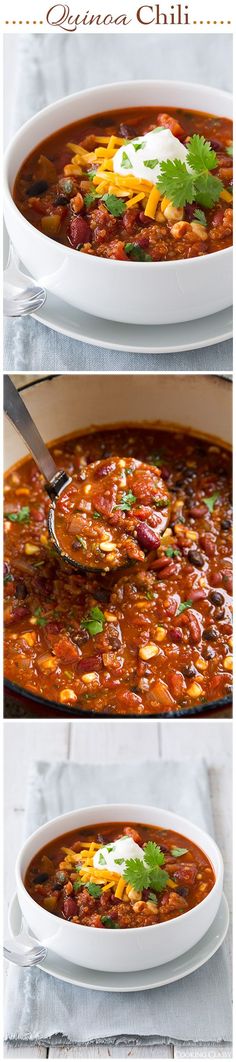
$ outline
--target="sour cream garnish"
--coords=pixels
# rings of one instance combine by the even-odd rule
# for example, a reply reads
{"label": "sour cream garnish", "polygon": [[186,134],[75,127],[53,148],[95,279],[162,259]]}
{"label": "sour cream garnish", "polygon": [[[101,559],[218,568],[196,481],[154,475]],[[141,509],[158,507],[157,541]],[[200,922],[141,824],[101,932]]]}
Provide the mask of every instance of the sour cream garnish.
{"label": "sour cream garnish", "polygon": [[101,870],[105,869],[122,875],[125,865],[126,860],[131,859],[139,859],[144,861],[144,850],[131,838],[133,837],[125,836],[114,842],[104,846],[97,850],[93,858],[94,867]]}
{"label": "sour cream garnish", "polygon": [[155,185],[156,179],[160,173],[160,164],[169,160],[173,160],[177,159],[186,163],[187,150],[177,137],[175,137],[169,129],[159,128],[132,140],[118,149],[113,158],[113,168],[115,173],[124,176],[131,175],[139,179],[143,179]]}

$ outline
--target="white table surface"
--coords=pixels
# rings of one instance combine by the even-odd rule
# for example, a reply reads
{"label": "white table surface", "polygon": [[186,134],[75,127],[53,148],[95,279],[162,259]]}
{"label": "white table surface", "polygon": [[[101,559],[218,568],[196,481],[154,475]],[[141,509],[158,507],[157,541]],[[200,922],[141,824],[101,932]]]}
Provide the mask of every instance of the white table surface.
{"label": "white table surface", "polygon": [[[232,35],[185,33],[158,36],[158,32],[146,36],[92,33],[85,36],[60,32],[62,34],[25,34],[5,35],[4,52],[4,112],[5,144],[24,121],[41,108],[63,96],[89,86],[109,82],[144,78],[182,80],[211,85],[232,91]],[[4,348],[4,368],[9,371],[54,371],[58,370],[109,371],[232,371],[232,340],[179,354],[136,354],[101,349],[63,336],[30,319],[6,321]]]}
{"label": "white table surface", "polygon": [[[199,755],[204,756],[209,768],[215,835],[222,852],[225,866],[225,892],[231,909],[232,844],[230,815],[231,798],[232,725],[230,721],[153,721],[89,720],[72,721],[58,720],[4,721],[5,765],[5,813],[6,835],[5,878],[4,899],[5,903],[4,918],[7,936],[7,912],[9,903],[14,891],[14,863],[21,841],[26,795],[27,777],[30,763],[35,757],[52,761],[63,759],[91,763],[142,761],[146,759],[183,759]],[[43,1046],[24,1045],[20,1047],[5,1046],[5,1058],[18,1059],[47,1058],[51,1059],[72,1058],[143,1058],[143,1048],[128,1048],[124,1057],[124,1047],[59,1047],[47,1049]],[[215,1044],[203,1046],[185,1044],[145,1048],[145,1057],[154,1059],[231,1058],[231,1046]],[[230,935],[226,943],[230,950]]]}

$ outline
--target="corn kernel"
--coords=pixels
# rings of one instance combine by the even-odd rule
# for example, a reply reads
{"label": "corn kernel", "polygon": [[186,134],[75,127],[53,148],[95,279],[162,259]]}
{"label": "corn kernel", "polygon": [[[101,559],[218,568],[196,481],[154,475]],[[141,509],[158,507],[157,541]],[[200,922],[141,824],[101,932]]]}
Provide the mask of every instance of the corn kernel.
{"label": "corn kernel", "polygon": [[159,626],[155,629],[155,634],[156,640],[158,643],[162,642],[166,637],[166,631],[163,627]]}
{"label": "corn kernel", "polygon": [[46,546],[49,538],[48,534],[46,532],[42,532],[40,536],[40,543],[44,546]]}
{"label": "corn kernel", "polygon": [[231,655],[229,655],[224,659],[223,666],[226,671],[232,671],[233,669],[233,656]]}
{"label": "corn kernel", "polygon": [[22,636],[24,641],[29,647],[33,647],[36,641],[36,634],[33,632],[24,632]]}
{"label": "corn kernel", "polygon": [[196,666],[199,670],[204,672],[208,667],[208,662],[203,659],[204,658],[199,657],[196,661]]}
{"label": "corn kernel", "polygon": [[81,676],[82,680],[85,684],[89,684],[94,682],[99,683],[99,674],[95,672],[90,672],[92,673],[85,673]]}
{"label": "corn kernel", "polygon": [[202,694],[202,689],[200,685],[196,682],[195,683],[194,681],[190,687],[189,686],[188,693],[191,698],[197,698],[201,696]]}
{"label": "corn kernel", "polygon": [[101,550],[104,552],[109,553],[113,552],[116,547],[114,542],[104,541],[102,541],[99,545],[100,550]]}
{"label": "corn kernel", "polygon": [[106,622],[111,623],[112,621],[112,623],[117,621],[117,619],[116,615],[107,611],[104,611],[104,615]]}
{"label": "corn kernel", "polygon": [[150,659],[158,654],[158,648],[154,643],[150,643],[145,646],[139,649],[139,656],[142,660],[146,661]]}
{"label": "corn kernel", "polygon": [[68,703],[68,701],[72,702],[76,702],[77,701],[77,697],[74,691],[68,688],[66,688],[60,692],[59,699],[61,703]]}
{"label": "corn kernel", "polygon": [[29,556],[37,554],[39,551],[39,547],[31,543],[26,543],[25,546],[25,554]]}

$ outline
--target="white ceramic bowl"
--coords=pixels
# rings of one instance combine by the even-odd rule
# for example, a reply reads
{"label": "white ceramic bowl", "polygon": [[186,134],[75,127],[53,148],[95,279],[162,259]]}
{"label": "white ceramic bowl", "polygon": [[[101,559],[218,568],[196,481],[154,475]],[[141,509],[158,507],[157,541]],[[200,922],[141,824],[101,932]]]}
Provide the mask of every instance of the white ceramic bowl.
{"label": "white ceramic bowl", "polygon": [[5,219],[10,238],[26,268],[52,293],[78,308],[106,319],[135,324],[171,324],[206,316],[227,308],[232,302],[232,247],[201,257],[177,261],[152,263],[119,262],[82,254],[47,237],[32,226],[20,213],[11,197],[16,175],[26,156],[44,139],[61,127],[96,113],[122,108],[156,105],[157,111],[165,105],[203,111],[230,118],[232,114],[232,100],[230,94],[210,87],[179,82],[163,81],[138,81],[102,86],[86,90],[58,101],[39,112],[18,131],[6,153],[4,171],[4,207]]}
{"label": "white ceramic bowl", "polygon": [[[28,925],[37,938],[62,958],[86,967],[107,972],[129,972],[147,969],[167,962],[186,952],[201,939],[212,923],[217,913],[223,891],[223,861],[217,845],[209,835],[184,818],[160,808],[118,804],[97,806],[67,813],[40,827],[23,845],[16,864],[16,880],[19,903]],[[212,890],[195,908],[165,923],[140,928],[108,930],[102,933],[100,929],[70,923],[46,911],[34,901],[24,887],[24,878],[28,865],[39,849],[52,840],[71,830],[85,826],[109,821],[139,822],[174,830],[195,843],[204,851],[213,866],[216,880]]]}

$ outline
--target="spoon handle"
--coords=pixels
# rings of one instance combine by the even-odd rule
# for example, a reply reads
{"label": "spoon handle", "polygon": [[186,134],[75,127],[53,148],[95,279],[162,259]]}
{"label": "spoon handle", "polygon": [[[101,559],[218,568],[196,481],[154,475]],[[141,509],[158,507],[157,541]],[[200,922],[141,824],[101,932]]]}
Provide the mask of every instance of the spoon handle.
{"label": "spoon handle", "polygon": [[9,419],[24,440],[28,449],[31,453],[46,482],[48,491],[53,497],[57,496],[70,480],[65,471],[58,471],[54,461],[39,432],[22,399],[9,376],[4,374],[4,410]]}

